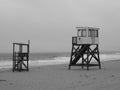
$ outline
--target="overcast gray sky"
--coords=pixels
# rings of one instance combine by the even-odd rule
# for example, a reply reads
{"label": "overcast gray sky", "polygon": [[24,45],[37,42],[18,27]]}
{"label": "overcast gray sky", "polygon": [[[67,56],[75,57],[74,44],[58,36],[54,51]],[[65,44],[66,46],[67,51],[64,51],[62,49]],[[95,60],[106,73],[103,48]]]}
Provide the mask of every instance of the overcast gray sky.
{"label": "overcast gray sky", "polygon": [[120,49],[120,10],[120,1],[118,0],[0,0],[0,52],[12,52],[12,43],[15,42],[27,42],[27,40],[31,40],[31,52],[45,52],[50,51],[48,52],[59,51],[71,51],[71,38],[76,35],[77,31],[75,27],[82,26],[99,27],[100,29],[99,33],[100,45],[100,50],[115,50],[119,51]]}

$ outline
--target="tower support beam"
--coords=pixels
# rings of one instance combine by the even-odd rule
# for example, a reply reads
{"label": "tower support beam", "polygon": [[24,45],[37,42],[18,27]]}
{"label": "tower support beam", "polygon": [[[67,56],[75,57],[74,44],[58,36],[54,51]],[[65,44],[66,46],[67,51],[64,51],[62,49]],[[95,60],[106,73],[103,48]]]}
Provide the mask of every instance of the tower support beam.
{"label": "tower support beam", "polygon": [[99,52],[98,44],[81,44],[77,45],[79,44],[75,45],[77,44],[72,44],[71,57],[70,58],[69,69],[71,69],[71,66],[81,66],[82,70],[84,67],[87,67],[87,70],[89,70],[89,67],[96,66],[100,67],[98,68],[101,69],[101,65],[100,61]]}

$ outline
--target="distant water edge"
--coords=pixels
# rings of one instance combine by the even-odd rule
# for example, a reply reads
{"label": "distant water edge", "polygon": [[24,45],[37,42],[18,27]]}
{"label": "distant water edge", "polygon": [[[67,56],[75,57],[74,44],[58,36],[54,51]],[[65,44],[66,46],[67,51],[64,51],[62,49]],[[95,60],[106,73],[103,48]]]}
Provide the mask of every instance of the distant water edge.
{"label": "distant water edge", "polygon": [[[70,59],[70,52],[55,52],[53,53],[30,53],[30,66],[40,66],[47,65],[62,64],[68,64]],[[8,53],[0,53],[0,69],[7,68],[12,68],[12,54]],[[101,62],[103,61],[116,60],[120,60],[120,52],[116,51],[118,52],[113,51],[115,52],[100,52],[100,58]]]}
{"label": "distant water edge", "polygon": [[[70,55],[70,53],[68,52],[48,52],[46,53],[30,53],[30,60],[51,60],[56,57],[69,57]],[[12,53],[0,53],[0,62],[2,60],[3,61],[8,60],[6,61],[11,60],[12,60]]]}

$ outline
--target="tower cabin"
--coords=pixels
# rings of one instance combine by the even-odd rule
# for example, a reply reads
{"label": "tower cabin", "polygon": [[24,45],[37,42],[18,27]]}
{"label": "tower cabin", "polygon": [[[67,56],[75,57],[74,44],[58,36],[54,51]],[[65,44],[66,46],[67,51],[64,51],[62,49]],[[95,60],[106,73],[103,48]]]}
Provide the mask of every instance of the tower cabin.
{"label": "tower cabin", "polygon": [[[87,70],[89,70],[89,67],[92,66],[99,66],[99,70],[101,67],[101,66],[99,54],[99,47],[98,49],[99,41],[99,36],[98,34],[99,28],[89,27],[79,27],[75,28],[77,29],[77,36],[72,37],[72,47],[70,61],[69,65],[69,69],[71,69],[71,66],[81,66],[83,70],[84,67],[87,67]],[[91,61],[95,60],[94,61],[94,62]],[[97,62],[97,63],[95,62],[96,60]]]}

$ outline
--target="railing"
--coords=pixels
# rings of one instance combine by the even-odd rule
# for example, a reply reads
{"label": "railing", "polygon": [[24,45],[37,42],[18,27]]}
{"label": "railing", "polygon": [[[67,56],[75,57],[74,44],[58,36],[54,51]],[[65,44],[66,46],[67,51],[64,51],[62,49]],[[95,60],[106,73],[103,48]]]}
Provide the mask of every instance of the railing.
{"label": "railing", "polygon": [[72,37],[72,42],[73,44],[77,44],[77,37]]}

